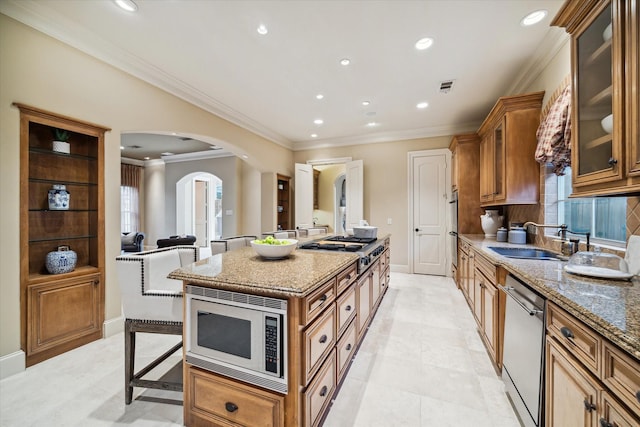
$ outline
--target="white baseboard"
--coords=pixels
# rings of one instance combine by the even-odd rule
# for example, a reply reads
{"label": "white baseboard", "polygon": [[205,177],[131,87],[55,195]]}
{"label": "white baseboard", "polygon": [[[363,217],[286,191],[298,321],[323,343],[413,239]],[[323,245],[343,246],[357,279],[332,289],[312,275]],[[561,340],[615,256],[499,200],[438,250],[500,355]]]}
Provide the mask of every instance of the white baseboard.
{"label": "white baseboard", "polygon": [[0,357],[0,379],[3,379],[18,373],[25,371],[26,367],[26,354],[21,350],[10,354]]}
{"label": "white baseboard", "polygon": [[391,272],[405,273],[409,274],[410,273],[408,265],[403,265],[391,264],[390,267]]}
{"label": "white baseboard", "polygon": [[103,324],[103,338],[107,338],[117,334],[124,331],[124,317],[120,316],[112,319],[105,320]]}

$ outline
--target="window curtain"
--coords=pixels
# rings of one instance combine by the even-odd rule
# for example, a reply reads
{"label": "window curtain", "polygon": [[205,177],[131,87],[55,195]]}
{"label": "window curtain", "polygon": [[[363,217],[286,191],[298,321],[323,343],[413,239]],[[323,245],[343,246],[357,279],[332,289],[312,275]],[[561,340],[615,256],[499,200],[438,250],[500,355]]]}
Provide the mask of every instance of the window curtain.
{"label": "window curtain", "polygon": [[536,135],[538,143],[535,154],[535,160],[542,164],[549,163],[553,166],[554,173],[559,176],[564,175],[565,168],[571,165],[571,91],[570,76],[567,76],[564,80],[561,85],[551,96],[541,115],[541,121],[538,129]]}
{"label": "window curtain", "polygon": [[129,164],[121,164],[121,231],[124,233],[140,231],[139,204],[139,194],[142,170],[141,167]]}

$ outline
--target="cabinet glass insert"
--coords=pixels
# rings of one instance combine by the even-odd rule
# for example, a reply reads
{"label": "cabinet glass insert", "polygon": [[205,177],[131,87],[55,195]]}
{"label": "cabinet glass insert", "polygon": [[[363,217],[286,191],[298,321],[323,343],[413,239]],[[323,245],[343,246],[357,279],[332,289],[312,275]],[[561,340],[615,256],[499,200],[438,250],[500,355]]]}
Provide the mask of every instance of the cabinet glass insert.
{"label": "cabinet glass insert", "polygon": [[579,176],[595,172],[611,169],[613,131],[612,100],[613,91],[612,78],[612,9],[610,3],[577,38],[577,92],[578,112]]}

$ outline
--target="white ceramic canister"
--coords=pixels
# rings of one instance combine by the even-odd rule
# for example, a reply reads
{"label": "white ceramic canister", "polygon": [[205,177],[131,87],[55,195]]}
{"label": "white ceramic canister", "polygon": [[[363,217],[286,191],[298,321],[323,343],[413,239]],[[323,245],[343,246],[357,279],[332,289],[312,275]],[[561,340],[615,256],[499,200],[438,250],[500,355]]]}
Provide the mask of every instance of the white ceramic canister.
{"label": "white ceramic canister", "polygon": [[54,184],[52,189],[48,190],[48,198],[49,210],[68,210],[70,202],[70,193],[66,189],[66,185]]}
{"label": "white ceramic canister", "polygon": [[526,242],[526,232],[524,228],[522,227],[513,227],[509,230],[508,235],[508,242],[510,243],[521,244],[525,244]]}
{"label": "white ceramic canister", "polygon": [[500,227],[497,231],[496,237],[496,241],[501,242],[507,242],[508,236],[508,232],[506,228],[504,227]]}

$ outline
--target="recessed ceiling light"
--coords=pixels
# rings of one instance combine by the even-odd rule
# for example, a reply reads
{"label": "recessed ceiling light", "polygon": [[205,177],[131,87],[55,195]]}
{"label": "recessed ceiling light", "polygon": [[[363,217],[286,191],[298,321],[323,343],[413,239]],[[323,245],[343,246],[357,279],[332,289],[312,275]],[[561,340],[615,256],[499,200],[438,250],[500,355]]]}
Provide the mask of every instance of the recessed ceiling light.
{"label": "recessed ceiling light", "polygon": [[148,157],[144,157],[144,160],[150,160],[150,157],[146,156]]}
{"label": "recessed ceiling light", "polygon": [[248,159],[250,157],[248,155],[244,154],[240,156],[244,159]]}
{"label": "recessed ceiling light", "polygon": [[266,35],[268,33],[268,29],[267,28],[264,24],[260,24],[257,28],[257,30],[258,34],[262,35]]}
{"label": "recessed ceiling light", "polygon": [[123,150],[126,148],[124,146],[120,146],[120,149]]}
{"label": "recessed ceiling light", "polygon": [[321,100],[325,97],[324,96],[323,94],[317,94],[316,97],[316,99]]}
{"label": "recessed ceiling light", "polygon": [[415,44],[416,49],[420,50],[424,50],[429,48],[433,44],[434,40],[431,38],[426,37],[417,41]]}
{"label": "recessed ceiling light", "polygon": [[525,16],[521,21],[521,25],[526,26],[530,26],[538,23],[544,19],[548,13],[547,10],[538,10],[533,12],[532,12]]}
{"label": "recessed ceiling light", "polygon": [[313,138],[317,138],[318,136],[319,135],[314,133],[310,135],[312,139]]}
{"label": "recessed ceiling light", "polygon": [[424,109],[428,107],[428,103],[426,102],[421,102],[416,105],[416,107],[419,109]]}
{"label": "recessed ceiling light", "polygon": [[168,152],[164,152],[160,154],[163,156],[171,156],[175,154],[176,153]]}
{"label": "recessed ceiling light", "polygon": [[314,122],[317,125],[322,125],[324,123],[322,119],[315,119]]}
{"label": "recessed ceiling light", "polygon": [[362,105],[364,106],[368,106],[370,105],[370,101],[362,101]]}
{"label": "recessed ceiling light", "polygon": [[122,9],[129,12],[134,12],[138,10],[138,7],[136,3],[132,0],[114,0],[115,3]]}
{"label": "recessed ceiling light", "polygon": [[376,122],[371,122],[367,123],[368,128],[369,127],[373,127],[378,126],[378,123]]}
{"label": "recessed ceiling light", "polygon": [[340,60],[340,64],[344,66],[348,66],[350,64],[350,60],[347,58],[345,58]]}

